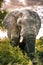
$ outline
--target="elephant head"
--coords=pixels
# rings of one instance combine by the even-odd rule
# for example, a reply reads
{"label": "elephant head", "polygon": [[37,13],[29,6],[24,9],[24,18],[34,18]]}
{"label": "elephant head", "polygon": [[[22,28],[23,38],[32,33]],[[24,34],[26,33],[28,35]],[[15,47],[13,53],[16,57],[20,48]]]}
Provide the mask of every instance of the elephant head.
{"label": "elephant head", "polygon": [[[27,54],[30,52],[34,52],[35,50],[35,40],[36,36],[38,33],[41,26],[41,22],[40,18],[36,12],[28,10],[29,9],[23,9],[21,10],[16,10],[12,12],[9,13],[5,18],[3,22],[3,24],[7,30],[8,37],[11,42],[12,46],[14,46],[18,44],[19,42],[20,44],[19,40],[20,41],[22,36],[23,40],[22,41],[23,43],[24,44],[25,44],[24,50],[25,49]],[[22,45],[22,44],[21,43],[21,45]]]}
{"label": "elephant head", "polygon": [[27,10],[29,9],[23,9],[25,10],[21,10],[22,15],[23,13],[22,17],[18,18],[17,22],[18,24],[19,25],[20,25],[22,29],[21,30],[21,35],[25,35],[25,33],[28,33],[29,35],[34,34],[36,36],[38,33],[41,26],[41,20],[37,13],[33,11]]}

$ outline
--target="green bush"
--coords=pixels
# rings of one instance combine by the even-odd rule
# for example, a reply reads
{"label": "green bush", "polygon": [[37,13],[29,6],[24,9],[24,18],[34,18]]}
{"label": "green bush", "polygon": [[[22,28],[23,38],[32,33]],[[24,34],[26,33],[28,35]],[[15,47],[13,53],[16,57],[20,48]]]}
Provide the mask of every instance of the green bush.
{"label": "green bush", "polygon": [[[0,65],[32,65],[32,62],[29,58],[25,52],[25,55],[23,55],[22,50],[18,47],[20,46],[14,47],[13,48],[10,44],[8,39],[6,38],[2,40],[0,40]],[[41,43],[38,43],[40,47],[40,49],[37,45],[36,47],[38,52],[36,54],[37,59],[38,57],[38,63],[41,63],[40,65],[42,65],[42,64],[40,60],[39,59],[40,57],[42,60],[43,52],[42,48],[43,49],[41,46],[43,45],[40,46]],[[38,54],[38,55],[37,56],[37,54]]]}
{"label": "green bush", "polygon": [[40,40],[36,40],[36,47],[37,51],[42,52],[43,52],[43,42]]}
{"label": "green bush", "polygon": [[11,62],[12,65],[17,64],[15,65],[19,64],[24,65],[28,65],[29,61],[29,59],[26,54],[24,56],[23,54],[19,47],[20,46],[14,47],[13,48],[10,44],[8,39],[5,39],[1,41],[0,46],[0,64],[5,65],[9,64]]}
{"label": "green bush", "polygon": [[4,28],[2,27],[4,27],[2,23],[3,21],[3,20],[7,14],[9,12],[6,10],[1,10],[0,8],[0,27]]}

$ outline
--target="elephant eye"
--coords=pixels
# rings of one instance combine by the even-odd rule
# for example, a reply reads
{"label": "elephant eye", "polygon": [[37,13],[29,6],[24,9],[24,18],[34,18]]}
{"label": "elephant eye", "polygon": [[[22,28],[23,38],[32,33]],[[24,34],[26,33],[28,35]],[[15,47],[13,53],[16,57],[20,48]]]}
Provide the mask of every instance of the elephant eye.
{"label": "elephant eye", "polygon": [[4,22],[3,24],[4,26],[7,25],[7,22]]}

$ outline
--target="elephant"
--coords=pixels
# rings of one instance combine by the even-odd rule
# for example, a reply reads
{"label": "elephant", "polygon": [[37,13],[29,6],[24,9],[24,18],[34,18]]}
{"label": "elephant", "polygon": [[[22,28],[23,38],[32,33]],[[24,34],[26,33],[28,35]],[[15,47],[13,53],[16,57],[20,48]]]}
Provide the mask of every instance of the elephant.
{"label": "elephant", "polygon": [[[19,46],[23,51],[27,53],[27,55],[29,55],[35,53],[35,44],[36,36],[38,33],[41,26],[41,20],[38,14],[35,12],[28,9],[20,9],[13,11],[7,14],[3,21],[3,24],[4,26],[7,30],[8,37],[10,41],[10,42],[13,47],[19,45]],[[22,40],[20,43],[21,38]]]}
{"label": "elephant", "polygon": [[35,43],[36,37],[38,33],[41,26],[41,20],[37,13],[33,11],[27,10],[29,9],[23,9],[25,10],[21,10],[22,14],[23,14],[22,17],[18,18],[17,23],[20,27],[21,25],[21,29],[20,36],[23,37],[23,40],[25,44],[25,50],[27,54],[32,53],[36,52],[35,51]]}

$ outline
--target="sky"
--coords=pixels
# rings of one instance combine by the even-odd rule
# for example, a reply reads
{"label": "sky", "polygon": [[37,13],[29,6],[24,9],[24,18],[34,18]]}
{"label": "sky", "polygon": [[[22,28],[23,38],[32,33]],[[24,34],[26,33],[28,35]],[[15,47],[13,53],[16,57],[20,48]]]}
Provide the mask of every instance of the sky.
{"label": "sky", "polygon": [[[37,12],[41,19],[41,27],[39,31],[37,38],[36,36],[37,39],[41,37],[42,35],[43,37],[43,0],[4,0],[4,4],[2,8],[5,9],[7,9],[11,11],[12,10],[19,7],[19,8],[24,7],[28,7],[33,10]],[[4,32],[0,31],[0,36],[1,38],[7,36],[7,32]],[[5,6],[6,6],[6,7],[5,8]]]}

